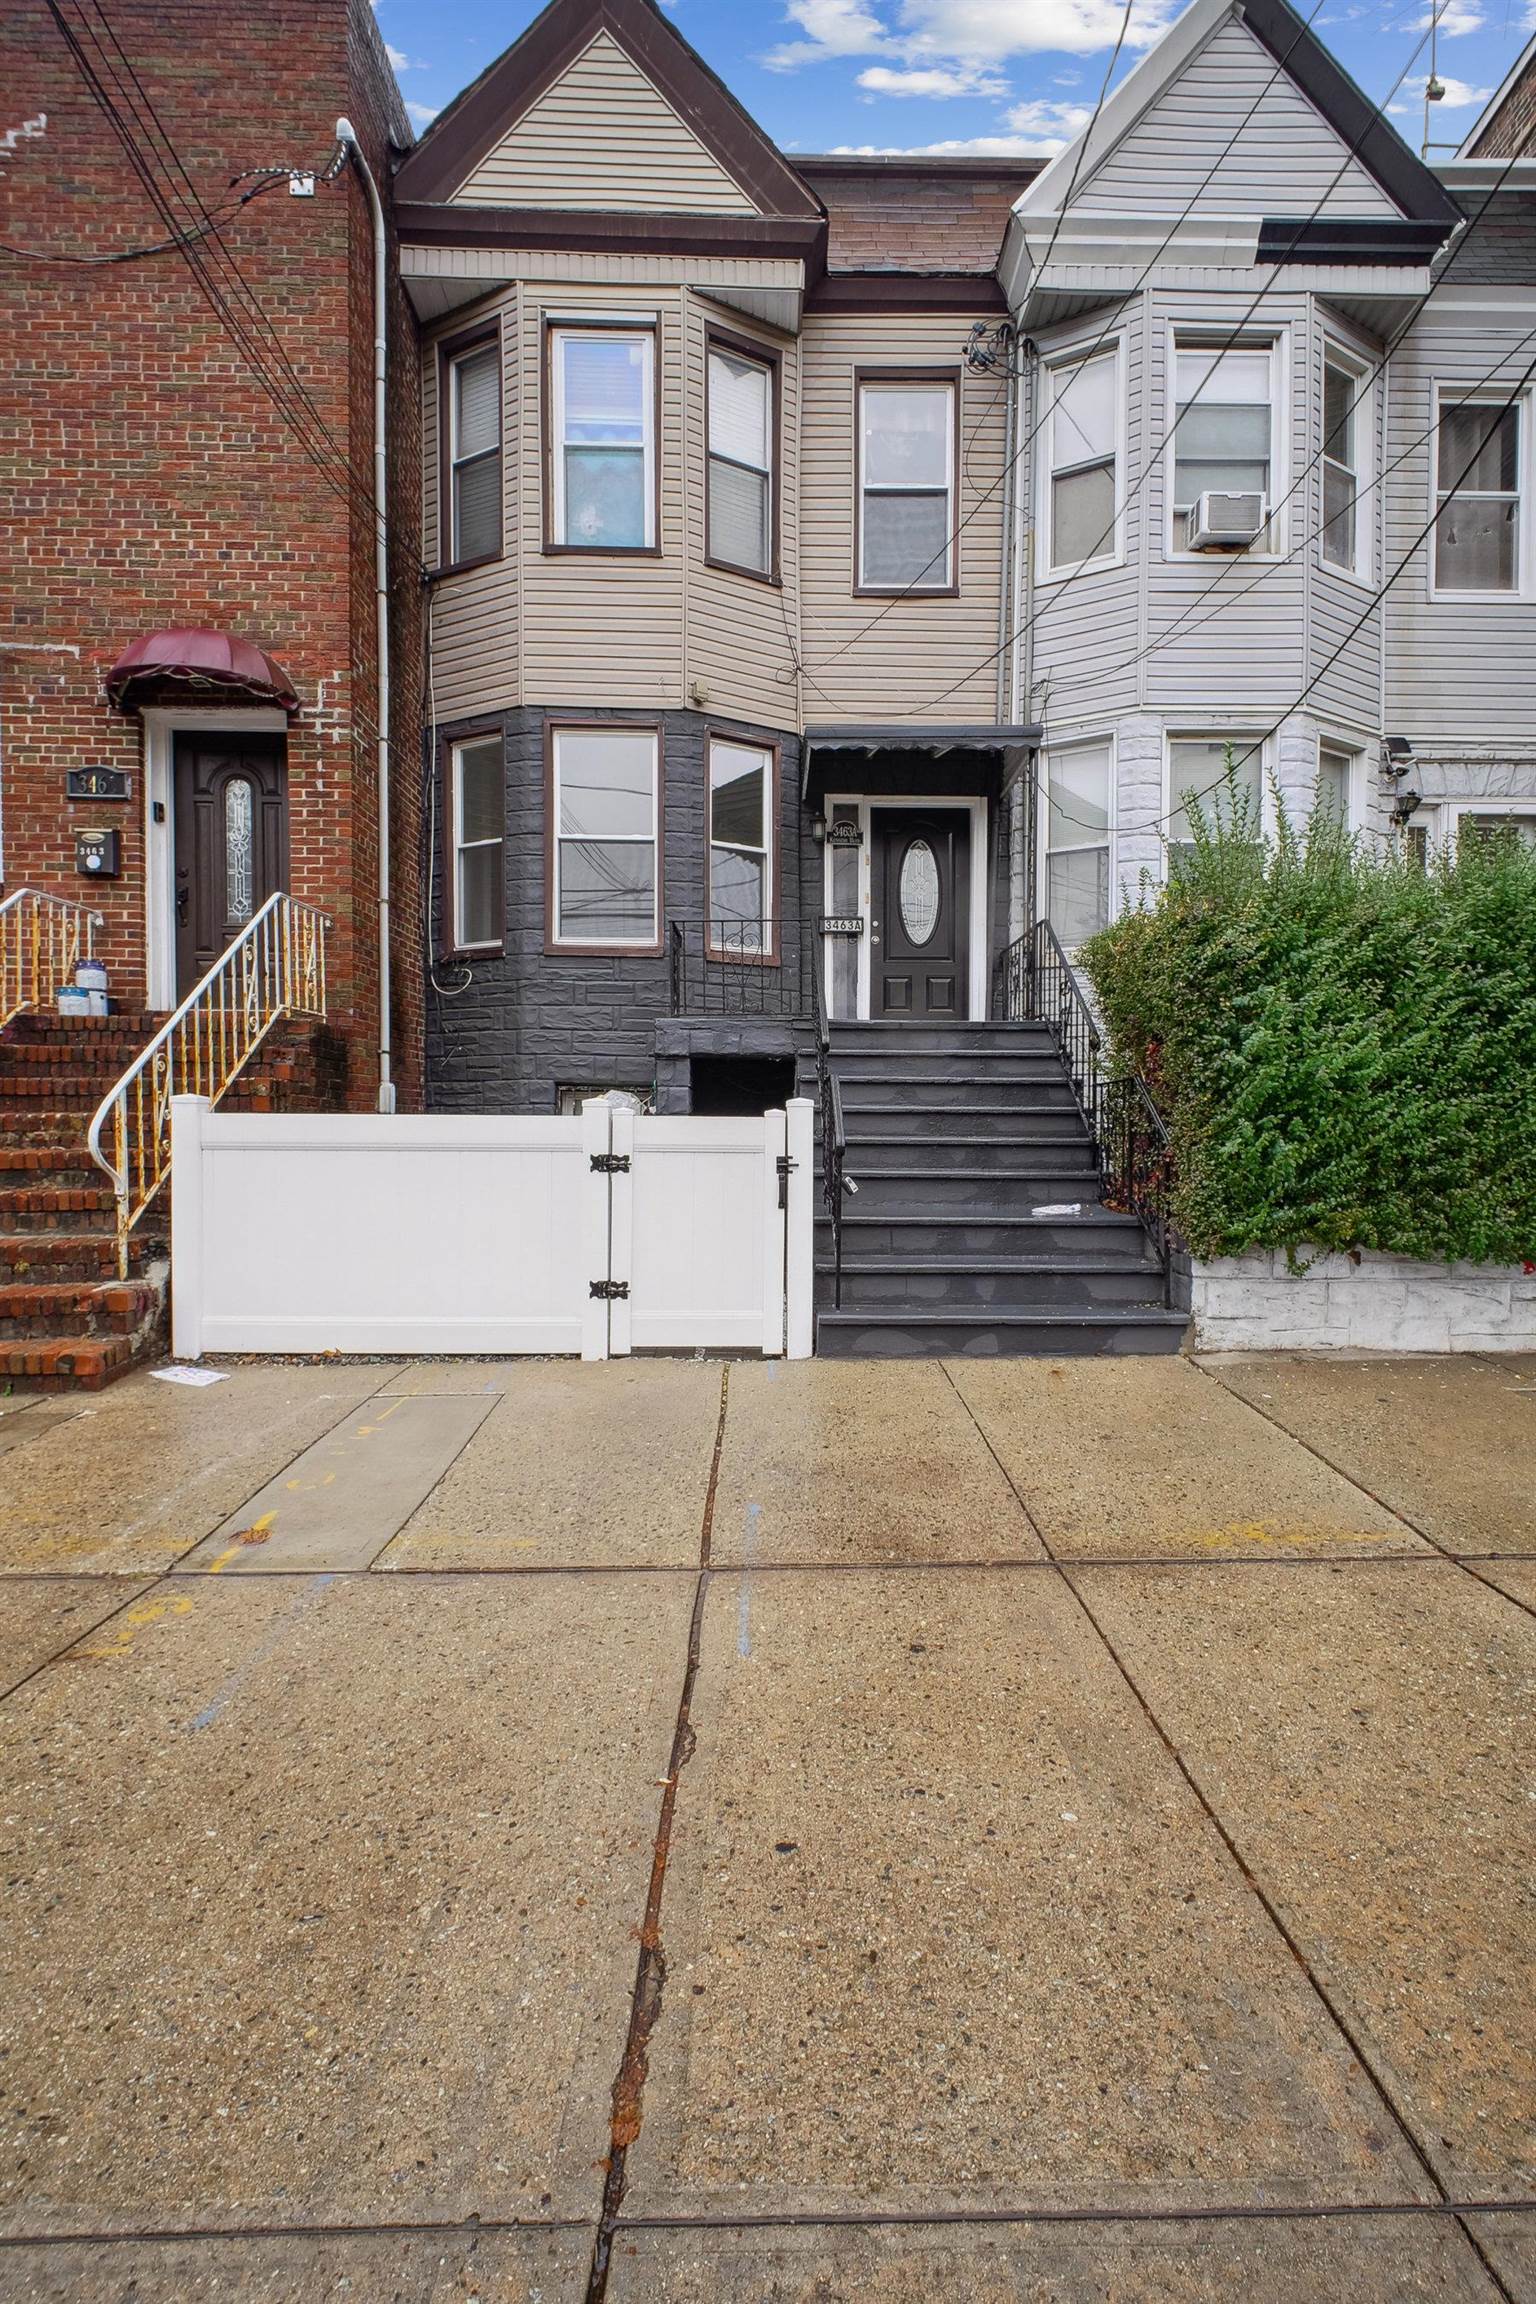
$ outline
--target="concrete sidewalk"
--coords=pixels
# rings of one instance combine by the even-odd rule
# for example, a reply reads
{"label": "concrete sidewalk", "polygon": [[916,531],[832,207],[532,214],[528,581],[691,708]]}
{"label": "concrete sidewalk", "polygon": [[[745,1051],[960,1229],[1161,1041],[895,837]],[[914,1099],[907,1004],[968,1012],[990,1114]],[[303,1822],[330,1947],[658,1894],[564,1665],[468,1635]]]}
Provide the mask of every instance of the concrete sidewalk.
{"label": "concrete sidewalk", "polygon": [[205,1391],[140,1376],[84,1404],[0,1402],[0,1815],[8,1925],[0,1938],[1,2298],[168,2304],[186,2299],[744,2300],[1321,2304],[1536,2298],[1536,1780],[1536,1363],[1251,1361],[237,1365]]}

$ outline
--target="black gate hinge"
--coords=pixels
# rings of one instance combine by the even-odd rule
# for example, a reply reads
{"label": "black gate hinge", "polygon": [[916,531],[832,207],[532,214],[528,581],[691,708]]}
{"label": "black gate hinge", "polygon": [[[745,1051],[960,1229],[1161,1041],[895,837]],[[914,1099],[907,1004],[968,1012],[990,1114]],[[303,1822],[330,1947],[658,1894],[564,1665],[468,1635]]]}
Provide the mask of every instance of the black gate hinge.
{"label": "black gate hinge", "polygon": [[787,1210],[788,1180],[800,1164],[788,1154],[780,1154],[775,1162],[778,1181],[778,1205],[781,1210]]}
{"label": "black gate hinge", "polygon": [[589,1168],[592,1173],[613,1174],[630,1173],[631,1159],[629,1155],[604,1152],[589,1156]]}
{"label": "black gate hinge", "polygon": [[591,1298],[606,1301],[628,1300],[630,1291],[628,1282],[604,1279],[590,1281],[589,1294]]}

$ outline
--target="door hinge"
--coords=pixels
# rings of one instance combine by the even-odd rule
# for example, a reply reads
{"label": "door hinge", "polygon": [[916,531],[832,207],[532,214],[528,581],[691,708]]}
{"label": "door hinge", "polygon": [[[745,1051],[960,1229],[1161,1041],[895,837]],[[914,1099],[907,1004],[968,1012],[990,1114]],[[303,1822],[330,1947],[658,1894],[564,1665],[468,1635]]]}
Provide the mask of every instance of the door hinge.
{"label": "door hinge", "polygon": [[629,1173],[631,1166],[630,1155],[607,1152],[589,1155],[589,1167],[591,1172],[611,1175]]}
{"label": "door hinge", "polygon": [[775,1163],[778,1181],[778,1205],[781,1210],[787,1210],[788,1180],[796,1170],[799,1164],[794,1158],[786,1154],[778,1155]]}
{"label": "door hinge", "polygon": [[628,1282],[604,1279],[590,1281],[589,1294],[591,1298],[606,1301],[628,1300],[630,1291]]}

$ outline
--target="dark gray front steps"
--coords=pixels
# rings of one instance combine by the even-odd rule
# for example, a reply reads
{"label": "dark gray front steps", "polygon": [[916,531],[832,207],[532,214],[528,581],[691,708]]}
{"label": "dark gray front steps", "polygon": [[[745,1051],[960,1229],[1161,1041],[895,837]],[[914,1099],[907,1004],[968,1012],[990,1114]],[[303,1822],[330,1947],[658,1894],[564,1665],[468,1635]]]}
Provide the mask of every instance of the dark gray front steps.
{"label": "dark gray front steps", "polygon": [[[898,1263],[883,1259],[850,1258],[844,1250],[841,1309],[950,1311],[1023,1309],[1062,1305],[1082,1309],[1114,1304],[1160,1309],[1164,1300],[1160,1268],[1151,1260],[1118,1260],[1112,1256],[1006,1259],[915,1258]],[[830,1295],[834,1267],[829,1256],[819,1259],[817,1267]]]}
{"label": "dark gray front steps", "polygon": [[948,1142],[984,1139],[1026,1142],[1087,1136],[1086,1126],[1075,1103],[1043,1105],[1031,1097],[1020,1104],[995,1103],[948,1106],[912,1101],[881,1105],[844,1104],[844,1116],[848,1137],[862,1148],[871,1142],[926,1138]]}
{"label": "dark gray front steps", "polygon": [[1017,1161],[1006,1168],[944,1172],[927,1165],[877,1171],[848,1160],[844,1174],[857,1181],[857,1204],[861,1215],[919,1217],[936,1214],[971,1214],[983,1220],[1001,1214],[1034,1214],[1046,1210],[1076,1209],[1096,1204],[1100,1185],[1097,1170],[1085,1154],[1080,1161],[1062,1157],[1025,1163]]}
{"label": "dark gray front steps", "polygon": [[884,1046],[832,1052],[832,1067],[845,1087],[873,1081],[921,1086],[961,1078],[975,1091],[1001,1085],[1059,1082],[1065,1078],[1058,1057],[1044,1044],[1021,1050],[1009,1048],[995,1052],[967,1049],[955,1051],[894,1049]]}
{"label": "dark gray front steps", "polygon": [[1080,1169],[1086,1175],[1097,1175],[1096,1153],[1085,1130],[1053,1132],[1033,1128],[1002,1137],[985,1134],[910,1134],[862,1139],[851,1124],[847,1130],[846,1171],[860,1179],[918,1169],[938,1177],[962,1170],[979,1178],[1005,1174],[1031,1174],[1040,1168],[1052,1173]]}
{"label": "dark gray front steps", "polygon": [[1188,1323],[1185,1312],[1112,1306],[1089,1311],[1052,1308],[1009,1313],[990,1310],[923,1314],[845,1309],[822,1309],[817,1316],[816,1349],[823,1357],[957,1357],[1121,1355],[1178,1352]]}
{"label": "dark gray front steps", "polygon": [[[841,1231],[845,1266],[850,1256],[901,1264],[932,1259],[960,1261],[1005,1261],[1056,1255],[1070,1256],[1120,1252],[1133,1264],[1147,1253],[1141,1226],[1135,1218],[1088,1202],[1078,1216],[1052,1218],[1018,1213],[1000,1216],[925,1210],[914,1214],[869,1211],[863,1191],[846,1201]],[[818,1201],[817,1258],[830,1257],[831,1230]]]}

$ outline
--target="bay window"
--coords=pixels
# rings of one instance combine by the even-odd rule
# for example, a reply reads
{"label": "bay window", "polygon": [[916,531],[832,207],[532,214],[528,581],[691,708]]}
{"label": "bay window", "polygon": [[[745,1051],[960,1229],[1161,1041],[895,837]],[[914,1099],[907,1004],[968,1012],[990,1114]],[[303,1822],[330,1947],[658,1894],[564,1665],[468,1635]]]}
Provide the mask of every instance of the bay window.
{"label": "bay window", "polygon": [[773,750],[715,736],[709,743],[709,901],[708,946],[713,955],[734,958],[773,958],[775,951],[773,827],[775,778]]}
{"label": "bay window", "polygon": [[774,500],[775,391],[776,368],[771,358],[751,356],[723,340],[710,340],[707,356],[708,465],[706,557],[716,564],[766,578],[773,573],[776,511]]}
{"label": "bay window", "polygon": [[[1172,549],[1187,550],[1192,518],[1199,497],[1208,491],[1257,492],[1272,504],[1275,449],[1274,417],[1276,354],[1275,343],[1229,346],[1177,337],[1174,354],[1176,412]],[[1255,551],[1273,549],[1267,528],[1255,541]]]}
{"label": "bay window", "polygon": [[452,744],[451,751],[453,854],[453,942],[456,950],[501,948],[504,938],[504,783],[502,739],[499,734]]}
{"label": "bay window", "polygon": [[1368,478],[1369,398],[1365,369],[1331,346],[1325,351],[1321,469],[1322,503],[1321,551],[1324,562],[1349,574],[1370,577],[1369,523],[1362,515],[1361,495]]}
{"label": "bay window", "polygon": [[499,337],[492,337],[448,354],[443,364],[447,404],[445,505],[447,564],[456,565],[497,557],[502,549],[502,423]]}
{"label": "bay window", "polygon": [[956,476],[956,385],[953,377],[863,378],[858,386],[858,589],[865,591],[949,592],[955,589],[954,503]]}
{"label": "bay window", "polygon": [[1046,914],[1061,944],[1070,950],[1107,926],[1109,918],[1110,870],[1109,818],[1112,754],[1107,741],[1053,748],[1046,759]]}
{"label": "bay window", "polygon": [[658,730],[608,725],[556,728],[552,734],[550,810],[552,833],[550,864],[551,941],[554,945],[593,949],[657,950],[659,943],[659,880],[660,740]]}
{"label": "bay window", "polygon": [[1052,366],[1045,371],[1048,396],[1047,441],[1049,523],[1046,573],[1072,568],[1117,556],[1117,450],[1119,427],[1119,354],[1113,350],[1093,357]]}
{"label": "bay window", "polygon": [[1168,799],[1167,840],[1172,864],[1193,853],[1195,842],[1192,815],[1197,812],[1207,829],[1239,830],[1256,841],[1261,836],[1263,800],[1263,736],[1257,732],[1225,735],[1181,735],[1168,738]]}
{"label": "bay window", "polygon": [[556,549],[625,552],[654,550],[656,543],[656,484],[655,331],[653,326],[552,326],[549,332],[552,510],[550,541]]}
{"label": "bay window", "polygon": [[1433,579],[1436,590],[1516,593],[1526,581],[1521,548],[1523,474],[1523,403],[1504,407],[1504,394],[1491,400],[1441,398],[1436,435],[1436,510]]}

